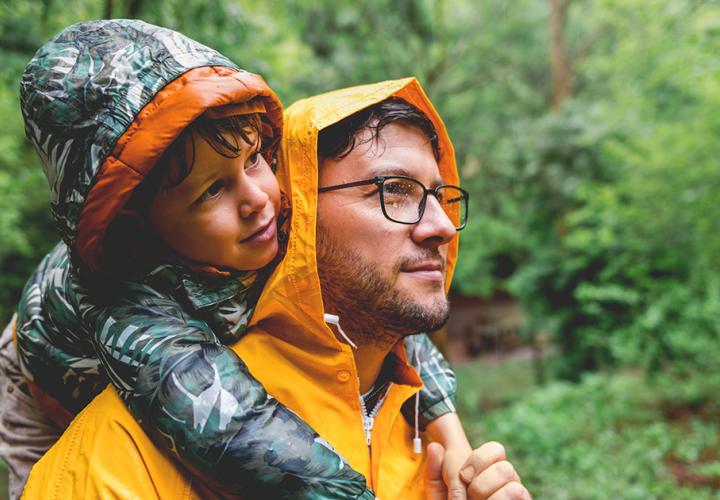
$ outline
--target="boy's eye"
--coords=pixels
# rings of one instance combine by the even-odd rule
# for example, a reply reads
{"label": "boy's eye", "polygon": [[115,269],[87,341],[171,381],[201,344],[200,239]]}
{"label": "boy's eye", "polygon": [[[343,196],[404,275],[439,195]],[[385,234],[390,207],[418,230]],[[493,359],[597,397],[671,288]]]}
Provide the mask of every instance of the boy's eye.
{"label": "boy's eye", "polygon": [[197,201],[201,202],[217,197],[223,189],[223,183],[221,180],[217,180],[210,185],[202,194]]}
{"label": "boy's eye", "polygon": [[259,152],[255,151],[248,156],[245,163],[245,170],[250,169],[256,167],[260,162],[261,156]]}

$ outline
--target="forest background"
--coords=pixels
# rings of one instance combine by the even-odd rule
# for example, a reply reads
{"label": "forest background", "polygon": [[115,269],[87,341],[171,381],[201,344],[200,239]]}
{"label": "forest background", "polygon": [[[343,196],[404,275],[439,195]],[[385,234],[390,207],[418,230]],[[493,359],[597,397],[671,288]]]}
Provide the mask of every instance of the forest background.
{"label": "forest background", "polygon": [[418,76],[445,121],[455,142],[463,187],[471,192],[470,225],[464,230],[453,294],[487,297],[503,294],[518,300],[526,320],[521,334],[531,344],[541,333],[549,339],[552,353],[543,362],[545,377],[537,377],[529,360],[458,363],[460,410],[474,441],[501,440],[536,499],[585,499],[716,498],[720,497],[720,172],[720,6],[717,1],[627,0],[90,0],[2,0],[0,8],[0,319],[4,325],[15,309],[20,290],[38,261],[57,241],[48,210],[48,192],[39,162],[25,139],[18,101],[18,77],[36,49],[69,23],[103,17],[136,17],[178,30],[222,52],[248,70],[262,74],[287,106],[296,99],[340,87],[412,75]]}

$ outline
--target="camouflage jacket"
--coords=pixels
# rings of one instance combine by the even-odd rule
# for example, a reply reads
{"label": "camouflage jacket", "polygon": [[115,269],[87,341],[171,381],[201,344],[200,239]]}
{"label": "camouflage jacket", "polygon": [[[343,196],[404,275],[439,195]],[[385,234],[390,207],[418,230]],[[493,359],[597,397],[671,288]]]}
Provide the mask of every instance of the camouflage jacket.
{"label": "camouflage jacket", "polygon": [[[273,498],[342,498],[373,497],[363,478],[299,417],[272,398],[233,352],[223,345],[238,339],[243,333],[265,280],[264,272],[245,277],[208,275],[170,264],[158,266],[136,279],[109,282],[96,272],[101,262],[103,233],[114,215],[180,131],[209,107],[262,97],[276,135],[281,134],[280,103],[259,78],[243,71],[218,53],[172,31],[134,21],[91,21],[71,26],[39,50],[26,69],[21,86],[21,101],[27,134],[42,158],[50,186],[53,215],[64,240],[45,258],[27,284],[19,307],[18,344],[21,367],[28,378],[72,413],[78,413],[110,380],[153,440],[201,476],[233,493],[266,492]],[[453,410],[454,376],[431,342],[423,334],[407,341],[412,360],[416,349],[425,385],[420,405],[426,421]],[[148,115],[170,107],[174,98],[183,99],[183,118],[163,121],[170,130],[158,139],[165,142],[144,150],[133,146]],[[195,86],[204,101],[192,105],[181,92]]]}
{"label": "camouflage jacket", "polygon": [[[231,491],[259,491],[258,482],[272,485],[273,497],[352,498],[365,494],[352,469],[306,424],[266,393],[240,358],[222,344],[236,341],[244,332],[268,271],[240,280],[233,277],[208,276],[174,265],[160,265],[138,280],[110,283],[88,277],[82,280],[72,269],[65,245],[61,242],[43,261],[26,286],[18,313],[18,342],[21,365],[28,378],[73,413],[79,412],[110,381],[154,441],[179,456],[190,468],[205,476],[212,470],[211,481]],[[426,422],[453,410],[455,379],[443,357],[425,334],[409,337],[405,344],[409,359],[420,359],[419,372],[425,383],[421,393],[421,419]],[[404,413],[411,422],[414,417],[413,404],[405,404]],[[283,450],[268,460],[268,450]]]}

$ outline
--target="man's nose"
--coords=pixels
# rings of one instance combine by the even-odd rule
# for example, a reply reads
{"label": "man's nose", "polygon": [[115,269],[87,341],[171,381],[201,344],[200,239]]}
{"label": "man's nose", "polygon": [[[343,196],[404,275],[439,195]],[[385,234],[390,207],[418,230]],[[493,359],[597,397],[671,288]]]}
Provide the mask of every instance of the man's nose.
{"label": "man's nose", "polygon": [[450,242],[455,235],[457,231],[451,220],[442,208],[439,202],[435,196],[429,195],[427,199],[425,208],[422,219],[413,227],[412,238],[420,245],[425,246],[436,247]]}
{"label": "man's nose", "polygon": [[240,217],[245,218],[249,217],[255,213],[262,210],[267,204],[269,200],[269,195],[262,189],[260,185],[248,176],[244,176],[238,183],[239,211]]}

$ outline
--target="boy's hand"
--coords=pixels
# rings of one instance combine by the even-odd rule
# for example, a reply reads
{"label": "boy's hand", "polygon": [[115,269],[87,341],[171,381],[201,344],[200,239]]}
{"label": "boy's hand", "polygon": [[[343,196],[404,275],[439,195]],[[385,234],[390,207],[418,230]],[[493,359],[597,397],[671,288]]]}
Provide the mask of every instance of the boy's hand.
{"label": "boy's hand", "polygon": [[[462,500],[466,499],[475,500],[531,500],[529,493],[522,485],[519,477],[510,463],[506,461],[504,447],[498,443],[490,442],[472,451],[470,455],[462,464],[459,476],[463,481],[459,484],[450,470],[457,470],[457,456],[445,453],[445,449],[439,443],[431,443],[427,449],[428,456],[427,461],[426,480],[428,489],[428,500]],[[450,462],[445,463],[446,459]]]}
{"label": "boy's hand", "polygon": [[447,490],[446,497],[456,500],[463,500],[467,499],[466,490],[466,485],[461,481],[459,473],[465,462],[472,453],[472,448],[466,436],[461,423],[456,413],[448,413],[436,419],[428,424],[427,429],[431,439],[441,444],[444,449],[444,453],[441,466],[441,474],[444,481],[444,486]]}
{"label": "boy's hand", "polygon": [[460,473],[469,457],[472,456],[473,451],[468,442],[467,445],[444,446],[442,454],[441,471],[441,476],[446,493],[443,499],[460,500],[465,500],[467,496],[466,492],[467,488],[466,484],[461,480]]}

